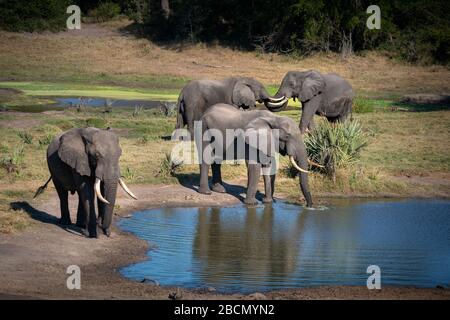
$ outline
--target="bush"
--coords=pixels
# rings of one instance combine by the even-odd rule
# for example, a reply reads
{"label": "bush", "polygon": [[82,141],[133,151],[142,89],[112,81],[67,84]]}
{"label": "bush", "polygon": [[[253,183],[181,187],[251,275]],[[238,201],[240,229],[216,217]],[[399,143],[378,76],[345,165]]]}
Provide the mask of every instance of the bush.
{"label": "bush", "polygon": [[120,5],[116,3],[110,2],[103,2],[105,3],[100,3],[98,7],[91,10],[89,10],[88,15],[93,18],[98,22],[104,22],[112,19],[120,14],[121,10]]}
{"label": "bush", "polygon": [[359,121],[348,121],[344,123],[330,123],[324,120],[316,129],[305,138],[305,142],[309,159],[320,164],[324,165],[323,171],[328,175],[334,178],[337,169],[341,167],[345,167],[357,161],[360,156],[360,152],[367,144],[367,136],[363,131]]}
{"label": "bush", "polygon": [[24,31],[29,32],[47,30],[56,31],[63,30],[66,26],[66,20],[69,16],[66,12],[67,8],[71,3],[67,0],[17,0],[13,1],[0,1],[0,29],[17,32]]}

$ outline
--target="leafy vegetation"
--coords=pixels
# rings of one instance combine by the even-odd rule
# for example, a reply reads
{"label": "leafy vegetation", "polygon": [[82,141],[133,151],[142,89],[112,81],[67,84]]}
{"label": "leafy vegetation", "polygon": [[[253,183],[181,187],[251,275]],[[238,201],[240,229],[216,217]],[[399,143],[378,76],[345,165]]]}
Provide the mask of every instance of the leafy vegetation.
{"label": "leafy vegetation", "polygon": [[330,123],[327,121],[322,121],[319,125],[313,132],[306,136],[305,141],[309,159],[324,166],[323,171],[328,175],[334,178],[336,174],[337,168],[344,168],[351,164],[355,163],[359,159],[362,149],[368,144],[367,136],[363,131],[361,125],[358,121],[348,121],[344,123]]}

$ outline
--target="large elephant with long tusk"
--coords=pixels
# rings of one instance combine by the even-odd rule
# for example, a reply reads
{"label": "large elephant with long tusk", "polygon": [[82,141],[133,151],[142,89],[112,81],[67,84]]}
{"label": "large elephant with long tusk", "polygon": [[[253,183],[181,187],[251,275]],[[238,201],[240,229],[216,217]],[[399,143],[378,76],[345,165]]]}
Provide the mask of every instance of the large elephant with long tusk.
{"label": "large elephant with long tusk", "polygon": [[[61,217],[60,222],[65,225],[70,225],[71,221],[68,204],[68,192],[77,193],[79,198],[76,225],[82,228],[85,235],[91,237],[97,237],[97,224],[109,237],[118,183],[132,198],[137,199],[127,186],[120,176],[119,159],[122,153],[118,138],[112,131],[89,127],[91,128],[75,128],[67,131],[54,138],[47,150],[47,160],[51,177],[44,186],[40,187],[36,195],[42,192],[52,179],[60,200]],[[95,207],[95,196],[97,197],[98,215],[97,219]]]}
{"label": "large elephant with long tusk", "polygon": [[251,205],[258,203],[255,197],[262,167],[265,189],[265,196],[262,202],[271,203],[273,199],[276,164],[276,151],[284,156],[288,156],[293,166],[299,171],[300,187],[308,207],[313,205],[308,182],[308,162],[306,149],[299,128],[290,117],[278,116],[266,110],[253,110],[244,112],[226,104],[216,104],[207,110],[202,118],[202,141],[195,141],[199,149],[200,169],[200,182],[198,192],[204,194],[212,194],[208,182],[208,174],[210,165],[212,169],[212,190],[216,192],[226,192],[221,175],[221,163],[226,160],[246,159],[248,170],[247,195],[244,203]]}

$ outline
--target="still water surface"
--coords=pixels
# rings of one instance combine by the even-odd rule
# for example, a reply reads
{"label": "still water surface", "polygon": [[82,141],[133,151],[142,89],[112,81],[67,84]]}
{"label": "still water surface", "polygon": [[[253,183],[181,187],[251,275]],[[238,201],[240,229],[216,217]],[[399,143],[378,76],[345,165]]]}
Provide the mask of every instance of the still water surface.
{"label": "still water surface", "polygon": [[427,287],[450,284],[450,200],[405,200],[400,201],[370,201],[360,202],[340,201],[329,206],[327,210],[313,211],[280,201],[274,204],[250,208],[243,205],[218,208],[163,208],[137,212],[129,219],[120,220],[119,227],[148,241],[152,247],[148,254],[149,260],[125,267],[121,271],[124,276],[140,281],[145,278],[167,285],[194,288],[211,286],[222,292],[249,292],[323,285],[366,285],[367,276],[366,270],[369,265],[378,265],[381,269],[381,285],[409,285]]}

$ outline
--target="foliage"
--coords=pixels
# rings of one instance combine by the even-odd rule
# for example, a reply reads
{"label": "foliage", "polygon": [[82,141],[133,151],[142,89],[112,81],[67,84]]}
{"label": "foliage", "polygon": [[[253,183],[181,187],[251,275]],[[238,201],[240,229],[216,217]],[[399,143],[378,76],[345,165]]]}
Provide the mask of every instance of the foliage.
{"label": "foliage", "polygon": [[363,131],[359,121],[347,121],[344,123],[330,123],[326,121],[322,121],[318,127],[305,138],[305,142],[309,159],[320,164],[323,164],[325,168],[322,170],[328,175],[334,177],[337,168],[342,168],[354,163],[359,159],[361,150],[367,145],[368,141],[367,136]]}
{"label": "foliage", "polygon": [[121,8],[119,4],[111,2],[101,2],[97,7],[88,11],[88,16],[92,17],[93,18],[98,22],[104,22],[112,19],[120,14],[121,10]]}
{"label": "foliage", "polygon": [[24,144],[32,144],[33,138],[33,136],[29,133],[25,131],[19,131],[18,134],[19,138],[21,139]]}
{"label": "foliage", "polygon": [[66,26],[66,20],[69,16],[66,12],[67,7],[71,4],[69,0],[17,0],[13,1],[0,1],[0,29],[11,31],[24,31],[29,32],[47,30],[56,31],[63,30]]}
{"label": "foliage", "polygon": [[366,12],[367,7],[373,3],[368,0],[356,1],[350,0],[336,1],[314,0],[287,0],[282,2],[275,0],[261,0],[245,1],[233,0],[223,1],[201,0],[170,0],[170,14],[161,8],[161,1],[150,1],[144,6],[134,6],[138,12],[136,22],[145,21],[146,33],[156,40],[171,41],[213,42],[219,41],[225,44],[251,49],[258,49],[264,52],[281,52],[305,55],[317,52],[339,52],[344,56],[365,50],[378,49],[387,49],[396,57],[403,58],[410,62],[450,64],[450,21],[446,15],[450,10],[450,4],[447,0],[429,1],[424,0],[402,1],[378,1],[381,11],[381,30],[369,30],[365,25],[369,16]]}
{"label": "foliage", "polygon": [[177,169],[181,167],[183,163],[183,162],[176,159],[172,159],[171,153],[166,153],[165,156],[161,162],[160,167],[160,169],[157,175],[163,178],[168,178],[171,176],[175,175]]}
{"label": "foliage", "polygon": [[12,173],[19,174],[20,170],[20,167],[23,163],[25,155],[24,149],[23,145],[15,148],[11,154],[3,156],[0,160],[0,166],[5,169],[8,173]]}

